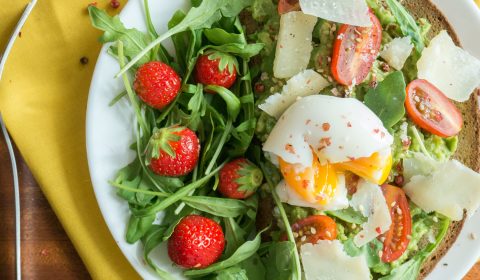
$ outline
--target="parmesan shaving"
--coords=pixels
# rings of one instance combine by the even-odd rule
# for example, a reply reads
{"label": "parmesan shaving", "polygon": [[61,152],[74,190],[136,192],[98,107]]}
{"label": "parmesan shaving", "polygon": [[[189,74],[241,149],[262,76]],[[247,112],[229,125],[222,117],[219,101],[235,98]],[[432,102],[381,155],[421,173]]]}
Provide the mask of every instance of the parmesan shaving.
{"label": "parmesan shaving", "polygon": [[299,1],[301,9],[304,13],[328,20],[340,23],[344,23],[356,26],[361,26],[366,27],[371,26],[371,23],[368,11],[368,7],[365,0],[301,0]]}
{"label": "parmesan shaving", "polygon": [[404,37],[402,38],[396,38],[384,46],[384,49],[380,52],[380,56],[391,66],[397,70],[401,70],[403,67],[406,61],[410,55],[414,46],[411,42],[411,37]]}

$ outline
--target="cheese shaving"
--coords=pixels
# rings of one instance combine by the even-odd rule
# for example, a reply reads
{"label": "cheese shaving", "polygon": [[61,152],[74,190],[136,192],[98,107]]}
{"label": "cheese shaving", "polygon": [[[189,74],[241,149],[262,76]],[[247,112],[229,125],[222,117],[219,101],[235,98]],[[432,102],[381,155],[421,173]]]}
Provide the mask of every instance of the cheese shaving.
{"label": "cheese shaving", "polygon": [[370,18],[368,12],[368,6],[364,0],[300,0],[299,2],[302,11],[307,14],[331,21],[353,25],[366,27],[371,26]]}

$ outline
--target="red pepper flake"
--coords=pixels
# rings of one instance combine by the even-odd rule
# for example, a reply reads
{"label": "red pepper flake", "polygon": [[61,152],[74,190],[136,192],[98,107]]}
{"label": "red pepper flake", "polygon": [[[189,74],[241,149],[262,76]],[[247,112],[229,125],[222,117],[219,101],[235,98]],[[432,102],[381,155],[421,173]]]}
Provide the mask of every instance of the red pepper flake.
{"label": "red pepper flake", "polygon": [[322,128],[324,131],[328,131],[330,128],[331,127],[329,123],[324,123],[322,124]]}
{"label": "red pepper flake", "polygon": [[404,148],[408,148],[411,144],[411,140],[408,138],[404,140],[402,140],[402,144]]}
{"label": "red pepper flake", "polygon": [[381,132],[380,136],[381,134],[381,138],[383,138],[387,135],[383,132]]}
{"label": "red pepper flake", "polygon": [[311,82],[310,78],[309,81],[308,79],[306,83],[307,85],[311,83]]}
{"label": "red pepper flake", "polygon": [[309,119],[308,118],[305,122],[306,125],[310,124],[311,120]]}
{"label": "red pepper flake", "polygon": [[283,47],[283,45],[278,46],[282,49]]}
{"label": "red pepper flake", "polygon": [[293,154],[295,154],[295,150],[293,146],[290,144],[286,144],[285,146],[285,150],[290,153]]}
{"label": "red pepper flake", "polygon": [[87,7],[94,6],[96,7],[98,4],[96,1],[94,2],[89,3]]}
{"label": "red pepper flake", "polygon": [[331,144],[331,137],[324,137],[320,139],[320,145],[323,146],[330,146]]}
{"label": "red pepper flake", "polygon": [[376,128],[378,129],[374,129],[373,131],[376,135],[377,134],[380,132],[380,129]]}
{"label": "red pepper flake", "polygon": [[117,0],[111,0],[110,2],[110,6],[114,9],[116,9],[120,7],[121,3]]}
{"label": "red pepper flake", "polygon": [[302,183],[303,188],[307,189],[309,187],[310,183],[310,181],[308,180],[303,180]]}
{"label": "red pepper flake", "polygon": [[380,227],[376,227],[376,229],[375,229],[378,234],[381,234],[381,228]]}
{"label": "red pepper flake", "polygon": [[351,122],[347,122],[347,127],[350,127],[348,128],[352,127],[352,126]]}
{"label": "red pepper flake", "polygon": [[404,183],[404,177],[401,175],[397,175],[396,177],[395,175],[394,181],[397,186],[402,187]]}
{"label": "red pepper flake", "polygon": [[347,157],[350,161],[354,161],[355,159],[355,157],[353,157],[347,156]]}

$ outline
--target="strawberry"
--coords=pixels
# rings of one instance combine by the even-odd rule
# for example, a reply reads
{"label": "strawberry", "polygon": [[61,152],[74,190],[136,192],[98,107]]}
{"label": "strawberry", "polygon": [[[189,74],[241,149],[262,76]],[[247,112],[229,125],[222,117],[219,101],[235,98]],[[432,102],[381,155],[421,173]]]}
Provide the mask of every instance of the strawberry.
{"label": "strawberry", "polygon": [[190,215],[183,218],[175,228],[171,236],[168,241],[168,254],[171,260],[178,265],[187,268],[203,268],[210,265],[219,259],[224,249],[225,243],[224,233],[220,225],[211,219],[196,215]]}
{"label": "strawberry", "polygon": [[224,196],[229,198],[242,199],[246,198],[254,194],[256,190],[261,184],[263,180],[263,174],[259,168],[245,158],[238,158],[226,164],[220,171],[219,191]]}
{"label": "strawberry", "polygon": [[206,86],[211,85],[221,86],[227,88],[229,88],[235,83],[237,75],[238,63],[235,57],[227,54],[215,51],[211,51],[204,54],[199,57],[196,63],[195,72],[195,78],[198,83],[202,83]]}
{"label": "strawberry", "polygon": [[175,126],[161,129],[155,128],[148,144],[146,152],[147,156],[147,163],[153,172],[162,176],[171,176],[175,177],[185,175],[191,172],[195,167],[199,158],[200,146],[199,140],[193,131],[185,127]]}
{"label": "strawberry", "polygon": [[153,61],[144,64],[138,69],[133,86],[135,91],[141,100],[150,106],[157,109],[162,109],[174,100],[179,92],[181,87],[181,80],[179,76],[171,67],[164,63],[157,61]]}

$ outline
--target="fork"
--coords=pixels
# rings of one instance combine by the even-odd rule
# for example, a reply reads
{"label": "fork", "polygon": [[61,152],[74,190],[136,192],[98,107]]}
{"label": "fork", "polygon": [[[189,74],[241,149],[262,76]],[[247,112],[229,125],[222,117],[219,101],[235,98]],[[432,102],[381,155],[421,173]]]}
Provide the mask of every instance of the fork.
{"label": "fork", "polygon": [[[21,235],[20,212],[20,197],[17,166],[14,152],[11,140],[5,125],[1,112],[0,113],[0,127],[6,142],[11,162],[14,187],[15,211],[15,255],[16,277],[17,280],[22,280],[21,267],[21,245],[20,240]],[[32,0],[26,7],[13,32],[7,44],[4,52],[0,57],[0,82],[2,77],[4,67],[9,54],[18,35],[26,20],[37,2],[37,0]]]}

